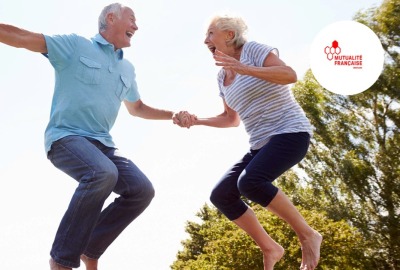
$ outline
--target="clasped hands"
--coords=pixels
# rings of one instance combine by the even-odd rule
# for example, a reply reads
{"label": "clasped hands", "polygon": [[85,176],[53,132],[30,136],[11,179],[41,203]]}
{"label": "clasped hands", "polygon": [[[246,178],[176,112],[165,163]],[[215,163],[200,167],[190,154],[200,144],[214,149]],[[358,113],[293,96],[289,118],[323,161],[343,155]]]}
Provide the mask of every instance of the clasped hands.
{"label": "clasped hands", "polygon": [[184,127],[189,128],[194,125],[197,119],[197,116],[186,111],[179,111],[181,112],[174,113],[173,118],[172,116],[173,123],[181,127]]}

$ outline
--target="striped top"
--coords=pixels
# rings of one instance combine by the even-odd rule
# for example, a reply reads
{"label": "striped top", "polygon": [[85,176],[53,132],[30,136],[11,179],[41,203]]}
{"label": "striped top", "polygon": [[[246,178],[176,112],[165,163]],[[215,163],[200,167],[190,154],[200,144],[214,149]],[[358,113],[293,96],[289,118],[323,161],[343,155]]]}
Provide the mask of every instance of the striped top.
{"label": "striped top", "polygon": [[[225,69],[221,69],[218,75],[218,83],[220,92],[220,96],[224,99],[228,106],[238,113],[245,127],[246,132],[250,135],[249,142],[252,149],[259,149],[264,146],[273,135],[288,133],[307,132],[312,136],[312,127],[303,110],[294,98],[288,85],[282,85],[269,82],[250,76],[237,74],[233,82],[228,86],[224,86]],[[252,41],[244,44],[239,61],[247,65],[262,67],[264,61],[270,52],[278,54],[277,49],[269,46]]]}

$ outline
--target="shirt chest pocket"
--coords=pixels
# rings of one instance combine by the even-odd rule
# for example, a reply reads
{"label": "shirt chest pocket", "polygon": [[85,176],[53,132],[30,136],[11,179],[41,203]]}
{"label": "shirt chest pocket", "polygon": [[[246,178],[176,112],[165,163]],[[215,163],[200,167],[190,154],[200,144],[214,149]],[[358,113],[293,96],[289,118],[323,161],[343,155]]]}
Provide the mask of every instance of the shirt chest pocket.
{"label": "shirt chest pocket", "polygon": [[77,66],[75,77],[82,82],[86,84],[88,84],[95,85],[100,83],[101,68],[101,64],[89,58],[82,56],[80,56],[78,65]]}
{"label": "shirt chest pocket", "polygon": [[119,81],[117,89],[115,93],[121,102],[122,101],[125,99],[125,98],[131,86],[131,83],[128,78],[122,75],[121,74]]}

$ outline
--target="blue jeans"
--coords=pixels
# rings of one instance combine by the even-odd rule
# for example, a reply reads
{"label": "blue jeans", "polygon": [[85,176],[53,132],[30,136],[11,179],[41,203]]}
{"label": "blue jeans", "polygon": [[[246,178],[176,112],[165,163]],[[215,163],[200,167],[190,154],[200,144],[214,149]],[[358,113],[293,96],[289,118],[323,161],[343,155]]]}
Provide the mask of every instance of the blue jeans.
{"label": "blue jeans", "polygon": [[[95,140],[79,136],[68,136],[53,143],[47,158],[59,169],[78,181],[78,185],[73,195],[67,210],[64,215],[59,226],[50,254],[55,261],[63,266],[75,268],[79,267],[81,253],[96,260],[104,253],[107,248],[129,224],[145,210],[154,196],[154,190],[152,184],[134,163],[120,154],[117,149],[108,147]],[[102,211],[104,203],[112,191],[120,195]]]}
{"label": "blue jeans", "polygon": [[245,213],[248,207],[241,199],[241,195],[265,207],[272,201],[278,192],[278,188],[271,183],[286,171],[303,159],[309,147],[310,135],[304,131],[300,133],[293,133],[281,134],[273,136],[265,146],[258,150],[251,150],[240,160],[228,170],[213,190],[211,194],[210,200],[228,219],[233,220],[238,218]]}

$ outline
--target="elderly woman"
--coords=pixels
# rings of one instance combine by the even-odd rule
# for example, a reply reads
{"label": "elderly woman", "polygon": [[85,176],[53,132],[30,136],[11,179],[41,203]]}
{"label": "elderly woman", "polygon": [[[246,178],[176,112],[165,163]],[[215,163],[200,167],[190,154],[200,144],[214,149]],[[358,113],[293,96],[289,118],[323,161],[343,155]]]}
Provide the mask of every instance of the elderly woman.
{"label": "elderly woman", "polygon": [[291,94],[288,84],[296,82],[296,72],[279,59],[277,50],[273,47],[255,42],[247,42],[244,36],[247,26],[241,18],[224,16],[218,16],[211,19],[204,42],[212,53],[217,65],[222,67],[218,75],[218,87],[223,101],[224,111],[215,117],[203,118],[191,117],[184,111],[176,121],[178,124],[195,125],[202,125],[214,127],[236,127],[242,121],[249,136],[250,150],[235,164],[224,175],[212,192],[210,200],[223,214],[250,235],[261,249],[264,257],[264,270],[271,270],[282,257],[285,250],[266,233],[252,210],[240,199],[243,196],[259,204],[276,214],[288,223],[296,233],[301,243],[302,255],[301,270],[311,270],[316,268],[319,259],[322,236],[310,227],[286,195],[272,183],[275,179],[303,159],[308,149],[312,128],[302,109]]}

